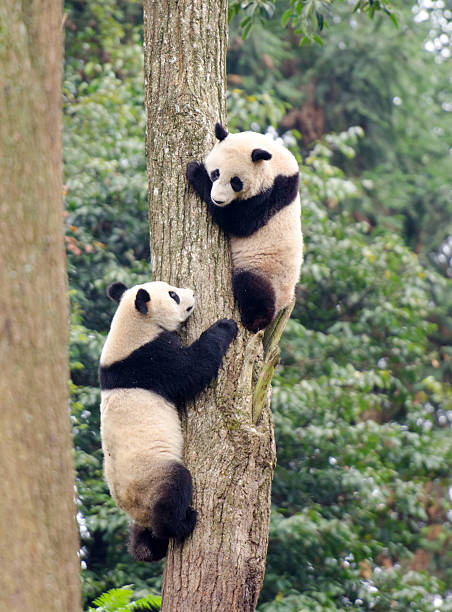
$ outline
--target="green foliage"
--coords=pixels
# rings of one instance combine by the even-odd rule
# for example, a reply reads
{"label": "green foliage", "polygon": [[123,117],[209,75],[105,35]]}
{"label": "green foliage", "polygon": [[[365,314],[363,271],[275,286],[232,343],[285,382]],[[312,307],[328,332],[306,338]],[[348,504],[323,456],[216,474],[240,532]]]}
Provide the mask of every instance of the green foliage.
{"label": "green foliage", "polygon": [[161,604],[161,598],[156,596],[149,595],[138,599],[132,602],[130,601],[133,594],[133,590],[127,587],[112,589],[95,599],[93,603],[96,607],[90,607],[88,612],[143,612],[147,611],[152,612],[159,612]]}
{"label": "green foliage", "polygon": [[[144,112],[142,104],[142,84],[139,78],[122,80],[115,75],[110,64],[102,66],[100,74],[91,78],[89,82],[81,80],[80,73],[67,69],[64,89],[65,97],[65,137],[66,239],[68,250],[68,267],[71,286],[74,290],[73,298],[79,305],[84,324],[102,329],[107,327],[111,310],[105,309],[105,286],[115,280],[134,281],[146,274],[148,250],[147,209],[144,146]],[[140,47],[135,45],[136,72],[142,69]]]}
{"label": "green foliage", "polygon": [[287,105],[274,98],[271,91],[253,96],[247,95],[242,89],[234,89],[227,92],[227,105],[229,116],[229,122],[228,127],[233,131],[244,131],[248,130],[263,131],[268,125],[273,126],[278,124],[283,117],[287,108]]}
{"label": "green foliage", "polygon": [[[329,28],[329,22],[334,2],[333,0],[287,0],[278,4],[280,22],[283,28],[290,26],[294,34],[298,37],[300,46],[315,42],[323,46],[323,40],[320,35],[325,28]],[[251,0],[244,2],[240,0],[229,0],[229,20],[236,16],[240,16],[240,26],[242,37],[246,38],[254,26],[259,24],[265,27],[267,20],[273,18],[277,10],[275,0]],[[358,0],[353,8],[353,12],[360,12],[372,18],[378,13],[382,12],[389,16],[396,28],[398,24],[395,10],[391,3],[384,0]]]}
{"label": "green foliage", "polygon": [[[438,610],[448,612],[452,611],[452,603],[450,599],[445,600],[439,595],[432,597],[430,593],[438,591],[438,581],[425,573],[411,571],[404,574],[392,570],[375,575],[373,584],[363,584],[357,587],[357,596],[353,601],[346,597],[332,599],[329,593],[325,593],[317,589],[303,595],[293,593],[285,599],[265,604],[258,609],[265,612],[342,612],[349,609],[362,610],[370,610],[378,612],[386,612],[390,610],[397,610],[401,611],[414,610],[421,612],[434,612]],[[386,594],[376,597],[372,594],[381,589]],[[356,585],[363,582],[358,576]]]}
{"label": "green foliage", "polygon": [[129,52],[133,46],[129,47],[130,42],[136,42],[141,32],[142,16],[142,5],[138,0],[90,0],[90,2],[80,2],[72,0],[66,0],[64,17],[66,52],[65,56],[66,70],[69,66],[74,70],[80,71],[83,78],[89,80],[93,74],[100,72],[103,64],[110,63],[116,71],[124,76],[129,75],[133,72],[134,62],[134,55],[133,50],[130,58]]}
{"label": "green foliage", "polygon": [[352,210],[357,219],[366,217],[372,225],[385,225],[389,230],[401,233],[409,246],[418,252],[429,253],[438,248],[452,231],[452,211],[449,194],[450,143],[452,139],[450,72],[447,62],[439,61],[441,56],[424,50],[424,42],[434,24],[414,22],[411,5],[401,6],[397,32],[387,19],[378,16],[372,21],[337,4],[334,10],[334,26],[323,34],[324,45],[297,48],[292,37],[274,23],[262,27],[257,25],[245,42],[240,42],[233,30],[227,71],[234,76],[234,83],[253,96],[272,90],[274,99],[290,104],[294,111],[281,121],[282,125],[297,128],[303,135],[306,156],[315,140],[329,132],[341,132],[353,125],[361,126],[367,135],[359,144],[356,157],[352,161],[337,155],[334,162],[352,175],[364,178],[361,196],[353,200],[344,199],[340,207]]}
{"label": "green foliage", "polygon": [[[444,279],[421,265],[418,259],[397,236],[385,231],[371,232],[368,223],[354,223],[346,213],[331,218],[317,202],[330,200],[333,190],[325,186],[333,175],[338,195],[350,190],[347,178],[331,165],[331,146],[351,146],[345,133],[316,146],[303,169],[303,216],[306,242],[305,261],[294,318],[287,327],[282,346],[282,365],[275,380],[272,405],[277,439],[278,463],[273,486],[273,505],[267,572],[259,609],[267,611],[285,610],[406,610],[413,601],[417,609],[431,612],[433,597],[445,597],[451,577],[452,542],[451,506],[447,496],[452,462],[452,396],[449,387],[432,377],[436,352],[429,339],[436,327],[428,321],[433,309],[430,286],[444,284]],[[418,564],[433,573],[417,571]]]}
{"label": "green foliage", "polygon": [[265,20],[274,16],[275,10],[275,5],[274,0],[252,0],[247,2],[243,2],[238,0],[229,1],[229,20],[230,20],[237,15],[241,16],[240,25],[243,38],[246,38],[253,26],[256,22],[265,23]]}

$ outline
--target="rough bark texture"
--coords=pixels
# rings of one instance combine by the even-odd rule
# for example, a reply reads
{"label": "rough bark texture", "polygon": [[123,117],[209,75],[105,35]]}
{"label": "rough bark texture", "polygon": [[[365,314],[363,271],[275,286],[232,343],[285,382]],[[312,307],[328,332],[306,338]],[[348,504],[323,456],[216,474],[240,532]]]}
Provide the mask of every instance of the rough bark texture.
{"label": "rough bark texture", "polygon": [[[209,218],[205,207],[187,187],[185,169],[188,160],[202,160],[214,143],[213,129],[216,121],[225,119],[225,57],[227,42],[227,0],[145,0],[145,70],[147,121],[147,155],[149,187],[152,278],[194,288],[198,307],[190,319],[186,339],[190,342],[219,317],[240,318],[234,307],[231,285],[231,263],[228,241]],[[183,544],[172,542],[165,566],[162,611],[246,611],[255,609],[264,574],[268,539],[271,485],[275,459],[273,428],[269,404],[269,379],[261,333],[254,336],[242,329],[229,351],[218,380],[188,408],[183,423],[185,442],[185,460],[194,480],[194,506],[198,512],[198,524],[192,536]],[[259,379],[261,383],[253,411],[253,397]],[[275,360],[273,344],[271,359]]]}
{"label": "rough bark texture", "polygon": [[61,124],[62,7],[59,2],[36,0],[24,3],[7,0],[0,3],[0,297],[0,478],[2,485],[0,508],[0,609],[11,612],[73,612],[81,610],[77,530],[75,518],[73,458],[68,403],[68,310],[62,225]]}

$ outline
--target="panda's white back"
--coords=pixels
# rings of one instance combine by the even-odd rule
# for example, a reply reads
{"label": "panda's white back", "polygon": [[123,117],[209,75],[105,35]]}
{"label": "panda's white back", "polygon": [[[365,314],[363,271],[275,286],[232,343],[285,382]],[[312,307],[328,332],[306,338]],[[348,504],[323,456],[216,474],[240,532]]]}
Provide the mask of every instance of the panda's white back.
{"label": "panda's white back", "polygon": [[303,256],[303,238],[301,224],[301,207],[299,194],[293,202],[279,211],[262,227],[253,234],[244,238],[231,236],[231,249],[234,268],[243,269],[252,269],[258,271],[271,281],[275,294],[275,307],[277,312],[287,306],[294,296],[294,288],[299,279]]}
{"label": "panda's white back", "polygon": [[154,392],[139,388],[103,390],[101,396],[101,431],[105,476],[113,497],[119,507],[129,514],[136,523],[145,526],[149,526],[150,509],[154,500],[158,498],[158,491],[165,483],[165,472],[169,463],[173,461],[181,461],[183,443],[179,416],[173,404]]}

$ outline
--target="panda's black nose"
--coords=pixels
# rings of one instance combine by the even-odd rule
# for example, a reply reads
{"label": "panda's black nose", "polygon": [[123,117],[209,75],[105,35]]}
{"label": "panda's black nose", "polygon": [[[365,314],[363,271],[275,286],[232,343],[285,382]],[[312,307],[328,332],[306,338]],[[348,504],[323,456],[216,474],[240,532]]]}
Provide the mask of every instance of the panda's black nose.
{"label": "panda's black nose", "polygon": [[189,306],[186,310],[188,312],[190,312],[193,308],[193,306]]}
{"label": "panda's black nose", "polygon": [[224,201],[213,200],[214,204],[219,205],[220,205],[224,204]]}

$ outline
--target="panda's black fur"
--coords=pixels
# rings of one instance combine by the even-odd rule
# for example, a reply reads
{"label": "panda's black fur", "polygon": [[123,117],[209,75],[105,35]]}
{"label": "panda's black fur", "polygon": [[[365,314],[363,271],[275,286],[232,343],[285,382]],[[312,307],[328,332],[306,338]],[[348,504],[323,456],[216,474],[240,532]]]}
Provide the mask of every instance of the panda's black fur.
{"label": "panda's black fur", "polygon": [[195,162],[190,162],[187,167],[187,175],[191,184],[198,194],[207,204],[209,212],[214,220],[224,232],[234,236],[247,237],[251,235],[266,224],[272,216],[280,210],[294,201],[298,194],[299,180],[298,173],[291,176],[276,176],[273,186],[250,198],[236,200],[224,208],[220,208],[213,203],[211,196],[212,182],[208,175],[204,165],[199,165]]}
{"label": "panda's black fur", "polygon": [[192,481],[190,473],[182,462],[182,437],[177,410],[206,387],[217,374],[226,351],[237,332],[237,326],[233,320],[223,319],[210,326],[191,346],[184,346],[175,331],[191,313],[194,303],[192,290],[174,288],[166,283],[154,282],[127,289],[121,282],[109,286],[108,295],[119,304],[102,353],[99,371],[101,390],[101,431],[105,462],[105,475],[115,502],[131,516],[130,551],[139,561],[155,561],[165,557],[169,538],[184,538],[192,532],[196,523],[196,511],[190,506],[192,495]]}
{"label": "panda's black fur", "polygon": [[220,320],[203,333],[200,338],[188,347],[183,345],[175,332],[162,331],[156,338],[133,351],[129,356],[106,367],[100,367],[99,372],[101,388],[105,390],[119,388],[141,388],[153,391],[178,406],[182,406],[184,402],[190,399],[207,387],[216,375],[221,364],[224,353],[229,345],[230,337],[228,333],[231,327],[229,320]]}
{"label": "panda's black fur", "polygon": [[276,300],[274,288],[269,280],[263,276],[252,271],[246,270],[233,270],[232,279],[232,284],[234,296],[240,308],[242,321],[243,325],[251,331],[255,331],[265,326],[274,319],[276,312],[275,304]]}
{"label": "panda's black fur", "polygon": [[233,291],[240,310],[243,324],[249,330],[255,332],[266,327],[293,298],[295,285],[298,280],[302,259],[303,240],[301,231],[298,165],[293,155],[283,146],[271,141],[261,134],[250,132],[229,134],[221,124],[216,124],[215,133],[218,141],[203,163],[194,161],[189,163],[186,171],[187,179],[202,200],[206,202],[209,213],[220,228],[230,236],[233,265]]}

